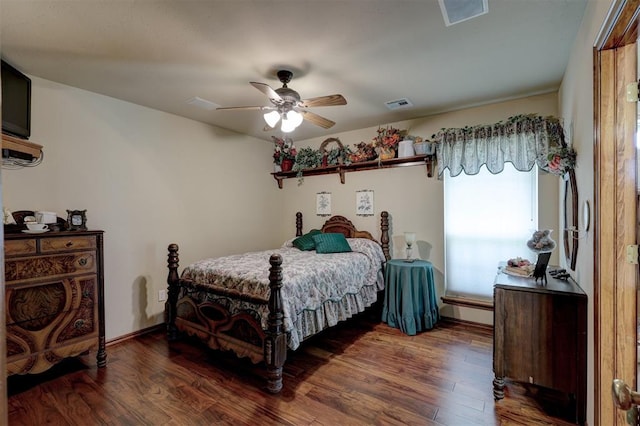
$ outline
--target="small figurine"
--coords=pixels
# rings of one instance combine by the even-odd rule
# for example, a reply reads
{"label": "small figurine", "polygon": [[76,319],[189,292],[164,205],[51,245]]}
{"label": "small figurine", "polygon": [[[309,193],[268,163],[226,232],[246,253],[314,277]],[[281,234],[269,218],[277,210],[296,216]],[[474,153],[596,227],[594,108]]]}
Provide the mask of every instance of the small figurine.
{"label": "small figurine", "polygon": [[550,252],[554,250],[556,246],[556,242],[551,238],[551,234],[552,230],[536,230],[533,234],[531,239],[527,241],[528,248],[535,252],[539,253]]}

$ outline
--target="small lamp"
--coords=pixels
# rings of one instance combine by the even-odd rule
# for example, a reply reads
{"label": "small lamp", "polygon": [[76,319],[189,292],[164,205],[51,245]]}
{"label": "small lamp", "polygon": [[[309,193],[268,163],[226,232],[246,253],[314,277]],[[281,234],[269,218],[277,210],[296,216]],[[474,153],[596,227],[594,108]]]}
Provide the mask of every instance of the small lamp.
{"label": "small lamp", "polygon": [[416,241],[416,233],[414,232],[405,232],[404,234],[406,245],[406,260],[411,262],[412,258],[412,246]]}

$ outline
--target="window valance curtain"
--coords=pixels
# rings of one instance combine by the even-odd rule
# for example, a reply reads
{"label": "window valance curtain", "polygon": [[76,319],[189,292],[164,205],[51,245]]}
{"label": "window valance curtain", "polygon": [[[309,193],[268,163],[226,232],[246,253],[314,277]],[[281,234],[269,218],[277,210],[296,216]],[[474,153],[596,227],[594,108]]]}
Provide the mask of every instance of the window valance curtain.
{"label": "window valance curtain", "polygon": [[575,166],[575,151],[566,145],[562,126],[559,119],[551,116],[547,117],[536,115],[518,115],[492,125],[479,125],[471,127],[442,129],[432,137],[437,144],[436,151],[438,167],[438,176],[441,180],[444,170],[449,169],[451,176],[456,176],[463,172],[469,175],[477,174],[483,164],[492,174],[503,172],[505,162],[510,162],[518,171],[530,171],[536,163],[539,168],[551,173],[562,175]]}

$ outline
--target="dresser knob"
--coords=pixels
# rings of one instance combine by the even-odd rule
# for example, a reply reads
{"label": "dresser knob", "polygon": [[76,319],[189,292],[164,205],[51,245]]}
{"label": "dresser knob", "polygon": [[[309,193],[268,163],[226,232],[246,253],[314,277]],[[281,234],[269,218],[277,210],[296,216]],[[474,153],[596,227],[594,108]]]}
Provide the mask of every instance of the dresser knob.
{"label": "dresser knob", "polygon": [[72,241],[68,241],[65,245],[67,248],[73,246],[73,242]]}
{"label": "dresser knob", "polygon": [[87,259],[85,258],[80,258],[79,260],[79,264],[82,266],[86,266],[87,262]]}
{"label": "dresser knob", "polygon": [[82,319],[79,319],[74,322],[74,328],[79,329],[83,327],[85,323],[86,322]]}

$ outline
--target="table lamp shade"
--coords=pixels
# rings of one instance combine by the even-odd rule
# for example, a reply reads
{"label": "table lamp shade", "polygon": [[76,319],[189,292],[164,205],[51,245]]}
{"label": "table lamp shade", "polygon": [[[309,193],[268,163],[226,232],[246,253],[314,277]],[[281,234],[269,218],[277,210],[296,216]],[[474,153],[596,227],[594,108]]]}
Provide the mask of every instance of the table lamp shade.
{"label": "table lamp shade", "polygon": [[406,244],[410,246],[414,244],[416,241],[416,233],[414,232],[405,232],[404,235]]}

